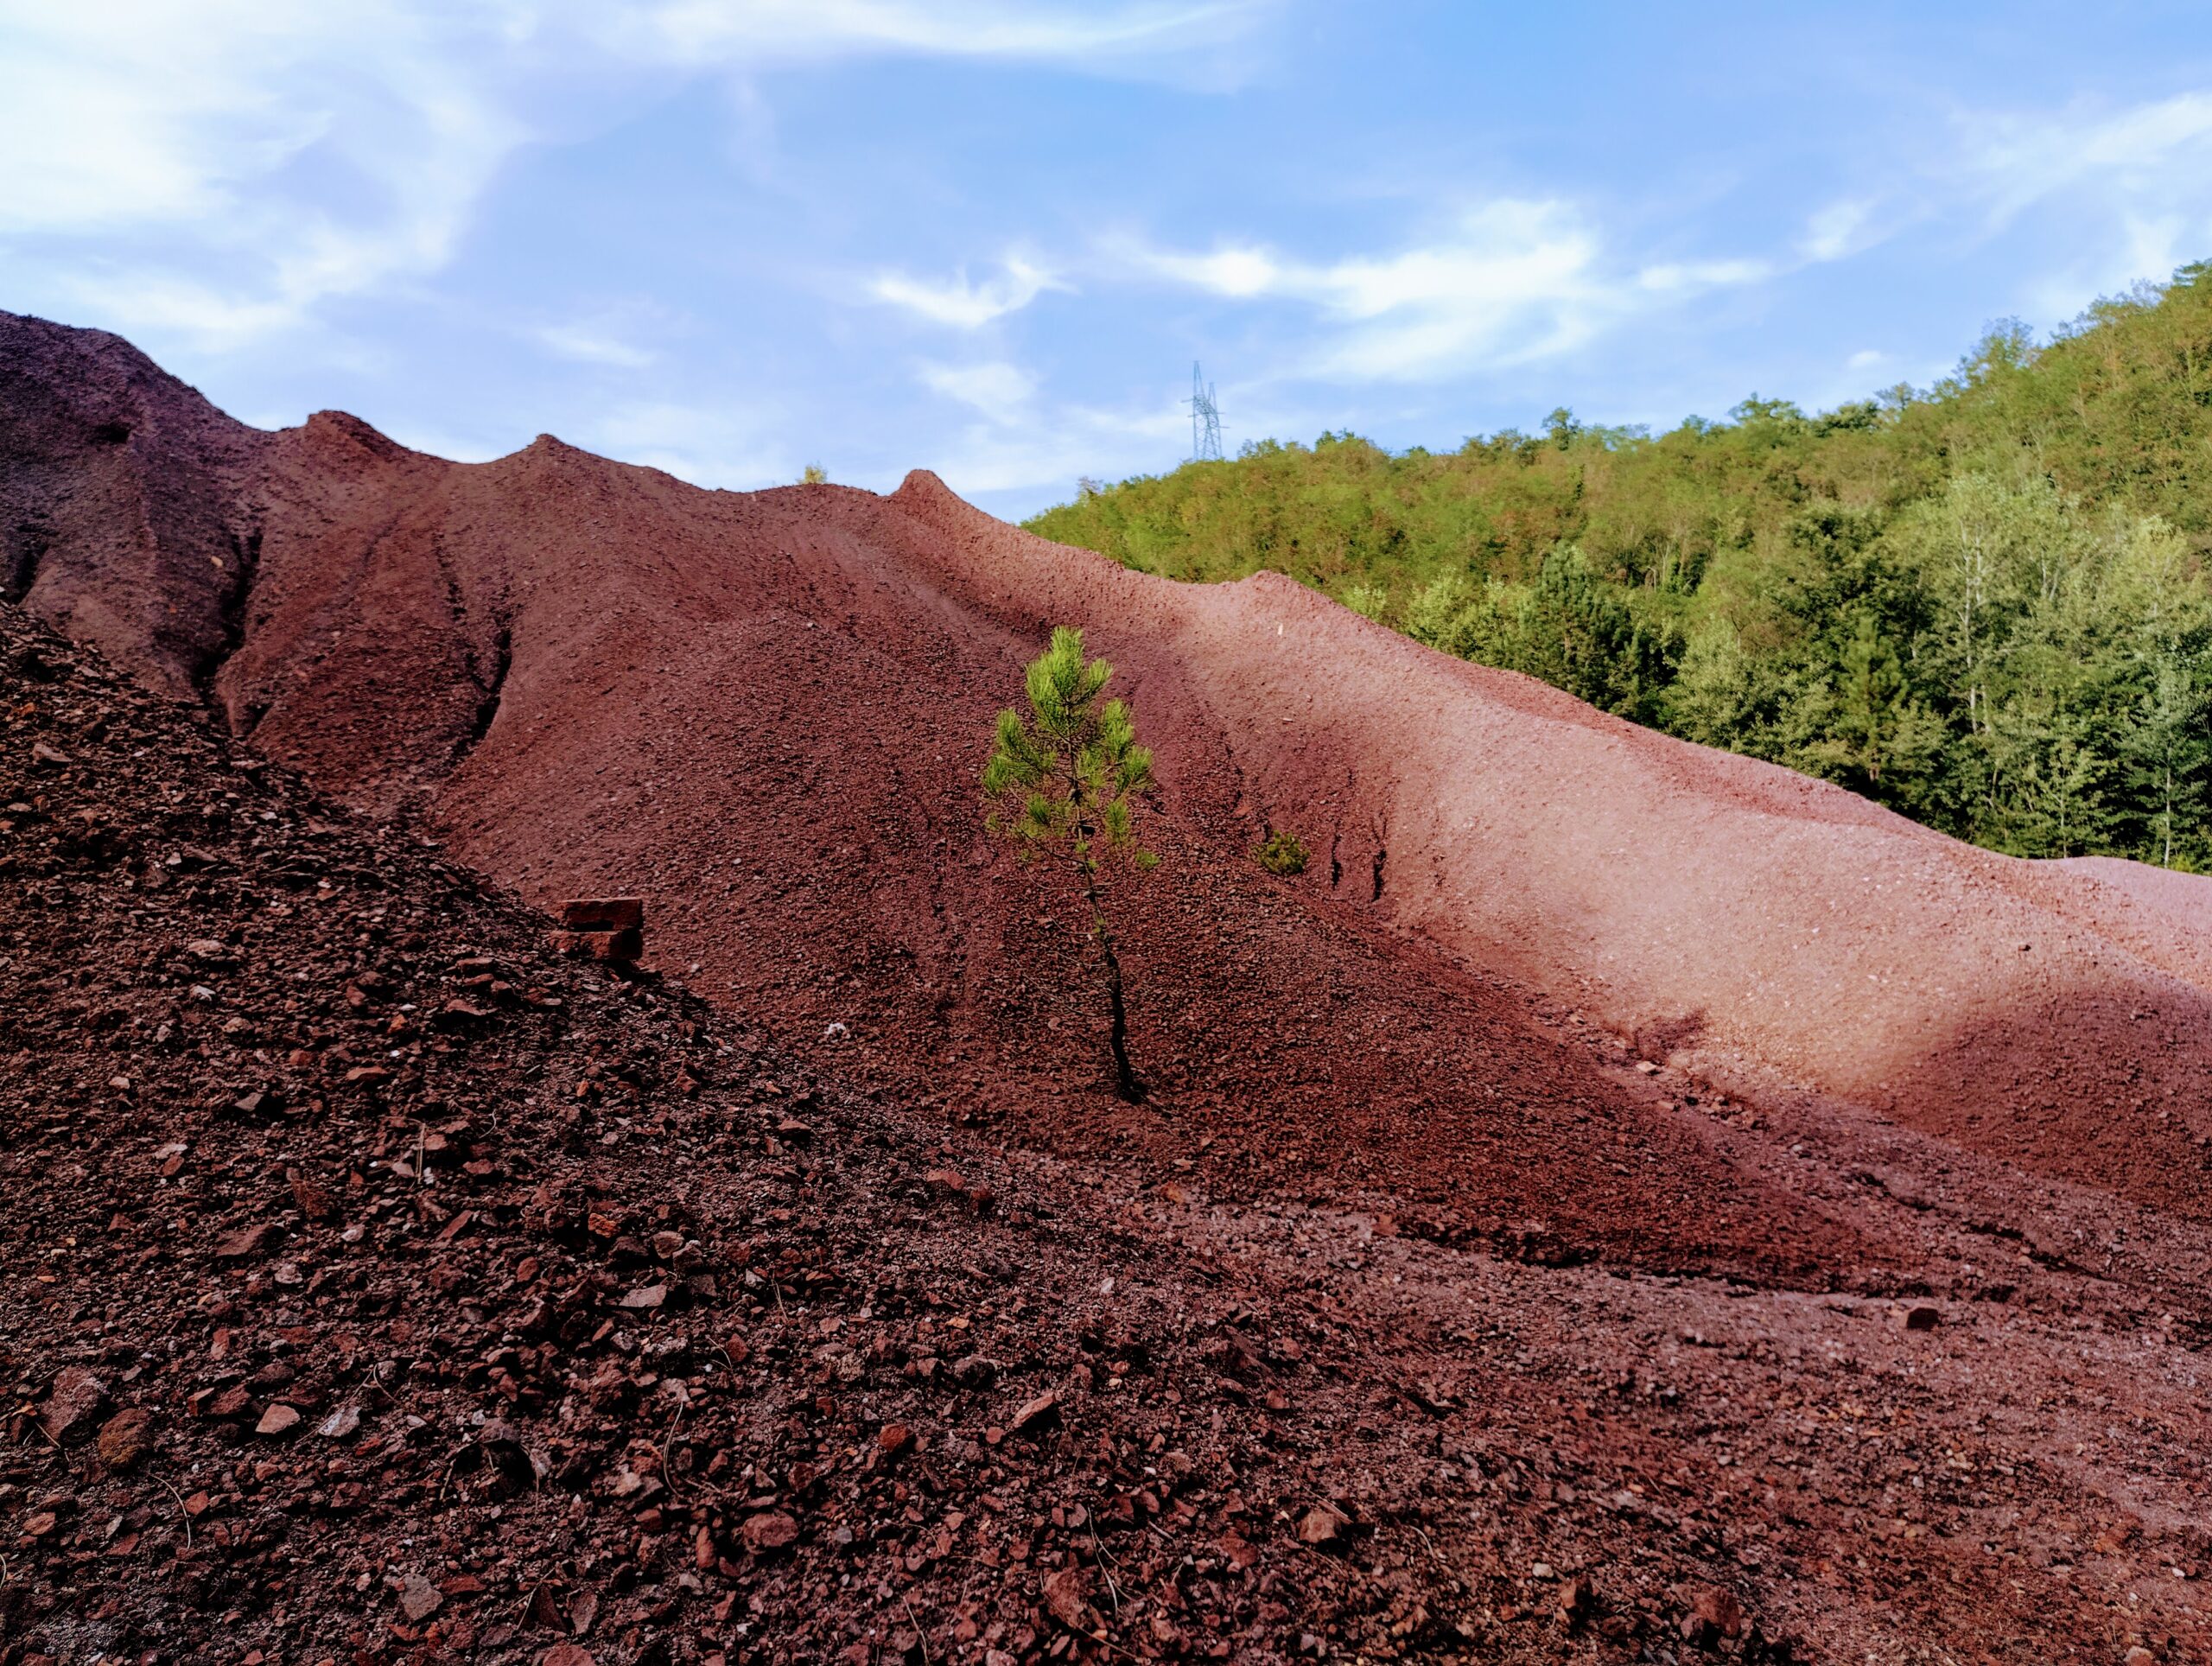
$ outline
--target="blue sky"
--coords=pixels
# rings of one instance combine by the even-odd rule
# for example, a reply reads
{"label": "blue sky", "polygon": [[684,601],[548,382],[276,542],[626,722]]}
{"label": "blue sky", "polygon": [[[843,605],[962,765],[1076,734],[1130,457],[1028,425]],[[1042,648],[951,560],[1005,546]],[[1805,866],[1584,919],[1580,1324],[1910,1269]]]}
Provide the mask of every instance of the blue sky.
{"label": "blue sky", "polygon": [[2095,297],[2212,254],[2212,9],[2195,4],[1517,5],[1206,0],[697,0],[399,3],[0,0],[0,307],[120,331],[241,417],[274,426],[337,405],[424,449],[471,460],[502,455],[543,431],[713,486],[774,484],[817,460],[838,480],[881,489],[922,465],[997,513],[1022,514],[1071,495],[1076,480],[1169,468],[1189,447],[1185,397],[1194,358],[1217,385],[1229,443],[1351,427],[1395,448],[1540,421],[1563,403],[1587,421],[1668,424],[1760,392],[1817,407],[1942,372],[1996,317],[2056,326]]}

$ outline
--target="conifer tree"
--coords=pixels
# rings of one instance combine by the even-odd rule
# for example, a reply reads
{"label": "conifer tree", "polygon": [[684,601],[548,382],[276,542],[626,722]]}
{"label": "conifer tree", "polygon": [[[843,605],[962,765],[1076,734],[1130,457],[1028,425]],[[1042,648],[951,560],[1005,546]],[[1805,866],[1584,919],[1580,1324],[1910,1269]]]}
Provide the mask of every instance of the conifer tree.
{"label": "conifer tree", "polygon": [[1131,712],[1122,699],[1101,700],[1113,669],[1104,659],[1084,660],[1081,629],[1059,626],[1045,652],[1027,666],[1026,686],[1030,714],[1002,709],[997,719],[995,747],[982,776],[982,790],[995,806],[989,822],[994,830],[1011,838],[1024,860],[1045,857],[1069,863],[1090,913],[1090,934],[1103,963],[1116,1091],[1126,1101],[1139,1101],[1144,1091],[1129,1059],[1122,977],[1104,906],[1106,878],[1116,868],[1134,874],[1151,868],[1159,859],[1135,841],[1131,800],[1152,783],[1150,750],[1137,744]]}

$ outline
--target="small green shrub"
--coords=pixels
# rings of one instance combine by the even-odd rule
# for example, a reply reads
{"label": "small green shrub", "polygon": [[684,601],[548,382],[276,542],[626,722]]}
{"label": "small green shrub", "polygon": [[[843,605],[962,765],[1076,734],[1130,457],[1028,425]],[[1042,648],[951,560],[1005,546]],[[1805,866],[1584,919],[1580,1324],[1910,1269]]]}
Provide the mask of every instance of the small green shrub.
{"label": "small green shrub", "polygon": [[1256,850],[1256,859],[1264,868],[1279,876],[1290,876],[1303,873],[1307,864],[1309,854],[1304,843],[1293,833],[1279,830],[1270,833]]}

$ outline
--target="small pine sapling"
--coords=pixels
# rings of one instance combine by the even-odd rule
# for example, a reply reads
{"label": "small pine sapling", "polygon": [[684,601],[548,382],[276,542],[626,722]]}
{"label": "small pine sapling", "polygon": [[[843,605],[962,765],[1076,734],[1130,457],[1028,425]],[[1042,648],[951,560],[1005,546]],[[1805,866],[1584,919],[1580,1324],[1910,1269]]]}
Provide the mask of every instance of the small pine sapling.
{"label": "small pine sapling", "polygon": [[1129,1059],[1122,976],[1104,908],[1105,877],[1116,868],[1139,874],[1156,865],[1158,857],[1137,844],[1132,821],[1131,800],[1152,783],[1150,750],[1137,744],[1131,712],[1122,699],[1100,700],[1113,669],[1104,659],[1084,660],[1081,630],[1064,626],[1054,629],[1048,649],[1026,668],[1029,716],[1008,709],[998,715],[994,749],[982,776],[982,791],[995,806],[989,819],[993,831],[1011,838],[1024,861],[1046,855],[1069,862],[1090,912],[1090,936],[1103,962],[1116,1091],[1127,1102],[1141,1100],[1144,1090]]}

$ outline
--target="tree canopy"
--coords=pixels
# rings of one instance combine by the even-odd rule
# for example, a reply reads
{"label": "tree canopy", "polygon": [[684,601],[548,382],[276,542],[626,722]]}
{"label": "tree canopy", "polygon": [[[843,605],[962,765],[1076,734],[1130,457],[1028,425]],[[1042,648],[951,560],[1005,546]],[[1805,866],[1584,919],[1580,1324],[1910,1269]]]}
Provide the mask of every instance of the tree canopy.
{"label": "tree canopy", "polygon": [[1175,578],[1222,581],[1273,568],[1446,652],[1541,677],[1599,706],[1689,739],[1756,755],[1840,782],[1942,830],[2020,855],[2116,854],[2195,869],[2212,863],[2212,262],[2097,306],[2044,342],[2011,320],[1993,327],[1948,378],[1808,415],[1788,401],[1752,395],[1719,422],[1693,416],[1664,435],[1583,423],[1562,407],[1535,436],[1508,429],[1443,452],[1390,453],[1351,433],[1246,445],[1238,457],[1089,490],[1027,523],[1034,531]]}

